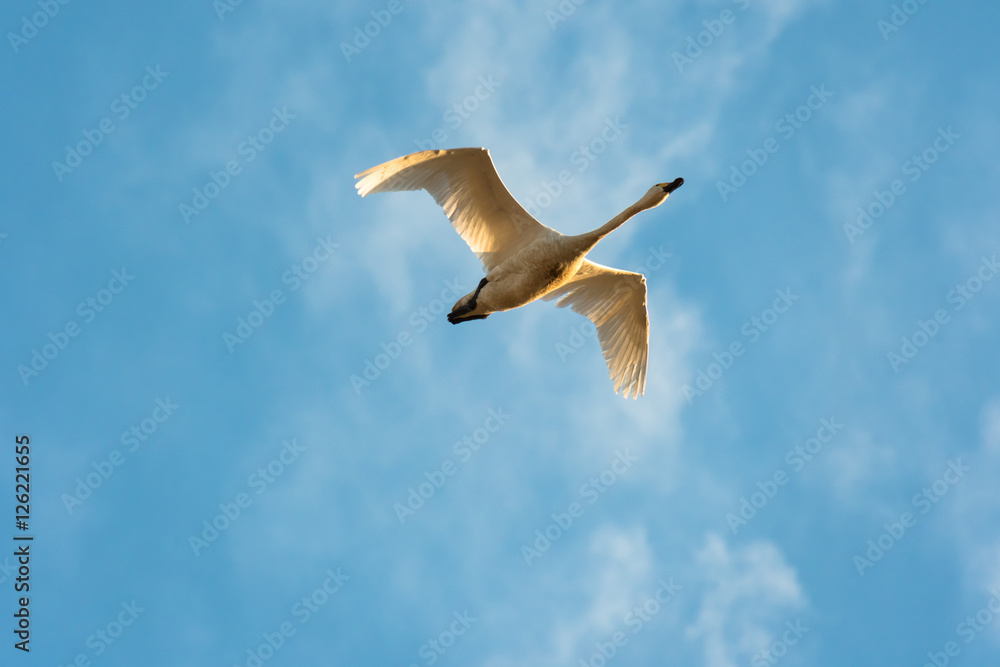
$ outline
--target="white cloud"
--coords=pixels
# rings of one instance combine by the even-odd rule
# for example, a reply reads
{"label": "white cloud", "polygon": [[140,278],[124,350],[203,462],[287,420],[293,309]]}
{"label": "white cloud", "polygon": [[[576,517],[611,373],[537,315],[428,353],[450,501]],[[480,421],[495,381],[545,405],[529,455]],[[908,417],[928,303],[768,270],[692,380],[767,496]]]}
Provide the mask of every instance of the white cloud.
{"label": "white cloud", "polygon": [[[590,656],[595,641],[605,641],[614,632],[623,629],[623,620],[633,606],[644,599],[656,587],[653,569],[653,556],[644,530],[638,527],[624,528],[608,524],[596,528],[589,540],[585,551],[575,562],[579,565],[561,574],[557,582],[548,581],[543,596],[552,601],[549,605],[553,620],[550,627],[542,634],[546,639],[526,656],[495,655],[485,663],[492,667],[505,667],[509,665],[575,665],[581,657]],[[536,592],[529,599],[539,599]]]}
{"label": "white cloud", "polygon": [[941,501],[950,501],[949,512],[951,519],[942,525],[951,538],[941,543],[952,546],[956,557],[963,562],[963,573],[970,600],[977,600],[978,596],[987,594],[992,587],[1000,587],[1000,543],[991,527],[992,522],[1000,511],[1000,501],[996,493],[996,481],[1000,472],[1000,396],[993,396],[984,403],[979,415],[980,447],[962,457],[962,463],[972,468],[956,486],[954,499],[945,498]]}
{"label": "white cloud", "polygon": [[896,460],[894,449],[874,441],[869,432],[846,432],[836,441],[827,447],[819,456],[827,458],[828,464],[823,467],[828,470],[833,489],[843,507],[867,506],[872,500],[868,494],[874,484],[884,484],[891,476]]}
{"label": "white cloud", "polygon": [[606,632],[618,629],[622,618],[639,596],[641,586],[649,581],[652,564],[652,555],[643,530],[639,528],[622,529],[609,524],[595,530],[589,545],[589,554],[597,566],[584,585],[591,597],[592,602],[582,619],[586,628]]}
{"label": "white cloud", "polygon": [[687,638],[702,641],[706,667],[734,667],[773,641],[771,632],[779,630],[790,614],[803,610],[807,603],[799,584],[795,570],[787,564],[777,546],[767,541],[756,541],[741,547],[731,548],[721,536],[708,534],[704,548],[694,556],[700,576],[706,583],[706,589],[702,597],[696,621],[686,628]]}
{"label": "white cloud", "polygon": [[1000,455],[1000,395],[990,399],[983,408],[980,419],[981,427],[981,435],[984,449],[992,456]]}

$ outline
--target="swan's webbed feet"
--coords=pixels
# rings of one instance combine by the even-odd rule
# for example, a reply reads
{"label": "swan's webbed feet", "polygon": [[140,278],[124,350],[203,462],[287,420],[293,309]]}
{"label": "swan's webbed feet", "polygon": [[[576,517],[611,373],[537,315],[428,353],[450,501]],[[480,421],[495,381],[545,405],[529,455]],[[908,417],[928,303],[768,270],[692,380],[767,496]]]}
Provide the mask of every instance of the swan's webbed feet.
{"label": "swan's webbed feet", "polygon": [[482,319],[486,319],[490,314],[484,314],[468,316],[466,317],[456,316],[455,313],[449,313],[447,317],[449,322],[453,324],[457,324],[463,322]]}
{"label": "swan's webbed feet", "polygon": [[465,321],[485,319],[489,314],[463,317],[466,313],[472,312],[476,308],[478,296],[480,292],[487,283],[487,278],[484,277],[480,282],[470,300],[463,306],[453,309],[447,316],[449,323],[456,324]]}

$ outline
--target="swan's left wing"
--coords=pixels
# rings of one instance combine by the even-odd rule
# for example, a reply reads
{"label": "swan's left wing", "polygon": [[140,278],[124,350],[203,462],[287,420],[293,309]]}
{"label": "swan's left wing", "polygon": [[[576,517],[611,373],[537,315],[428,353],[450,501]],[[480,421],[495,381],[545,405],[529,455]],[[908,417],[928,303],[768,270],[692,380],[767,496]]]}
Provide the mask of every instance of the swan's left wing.
{"label": "swan's left wing", "polygon": [[556,306],[561,307],[570,306],[572,310],[585,316],[596,325],[598,337],[616,393],[623,391],[624,398],[636,398],[644,393],[647,366],[649,329],[646,302],[646,283],[643,274],[621,271],[585,260],[572,280],[544,296],[545,300],[558,299]]}
{"label": "swan's left wing", "polygon": [[361,196],[376,192],[426,189],[444,210],[456,230],[480,259],[487,272],[544,233],[553,231],[536,220],[520,205],[503,184],[486,148],[461,148],[457,149],[423,151],[395,159],[357,174],[355,186]]}

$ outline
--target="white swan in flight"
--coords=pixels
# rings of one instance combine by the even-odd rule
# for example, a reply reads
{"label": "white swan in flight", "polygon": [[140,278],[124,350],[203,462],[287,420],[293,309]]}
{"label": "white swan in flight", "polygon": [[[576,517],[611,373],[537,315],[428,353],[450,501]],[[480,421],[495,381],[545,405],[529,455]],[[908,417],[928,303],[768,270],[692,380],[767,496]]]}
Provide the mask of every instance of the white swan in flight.
{"label": "white swan in flight", "polygon": [[454,324],[488,317],[492,313],[517,308],[538,299],[558,299],[557,307],[569,307],[593,321],[616,393],[635,398],[644,393],[648,350],[648,317],[646,309],[646,282],[642,274],[617,270],[591,262],[584,257],[605,236],[639,212],[659,205],[684,182],[682,178],[652,186],[638,201],[594,231],[568,237],[538,222],[516,201],[503,184],[486,149],[480,148],[423,151],[400,157],[357,174],[355,186],[362,197],[377,192],[426,189],[435,199],[460,235],[481,260],[486,274],[475,290],[459,299],[447,317]]}

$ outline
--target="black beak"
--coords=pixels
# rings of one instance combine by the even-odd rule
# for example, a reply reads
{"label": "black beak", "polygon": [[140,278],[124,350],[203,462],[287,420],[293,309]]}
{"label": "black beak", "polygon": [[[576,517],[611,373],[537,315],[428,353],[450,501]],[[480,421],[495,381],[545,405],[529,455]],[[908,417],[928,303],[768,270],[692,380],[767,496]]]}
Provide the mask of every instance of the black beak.
{"label": "black beak", "polygon": [[673,181],[662,185],[663,191],[668,194],[669,194],[678,188],[684,183],[684,179],[679,177]]}

